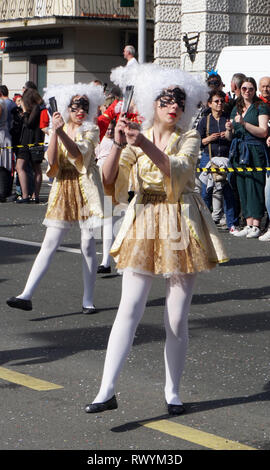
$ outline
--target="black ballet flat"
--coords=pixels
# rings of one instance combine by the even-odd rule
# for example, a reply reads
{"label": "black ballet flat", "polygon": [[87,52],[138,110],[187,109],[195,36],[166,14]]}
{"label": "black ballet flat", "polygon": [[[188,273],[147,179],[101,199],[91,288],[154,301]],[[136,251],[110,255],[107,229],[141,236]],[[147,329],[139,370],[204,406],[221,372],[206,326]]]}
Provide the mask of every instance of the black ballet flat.
{"label": "black ballet flat", "polygon": [[82,313],[85,314],[93,314],[97,312],[97,310],[95,306],[91,307],[82,307]]}
{"label": "black ballet flat", "polygon": [[186,411],[184,405],[168,404],[167,403],[168,414],[172,416],[175,416],[184,414]]}
{"label": "black ballet flat", "polygon": [[9,306],[13,308],[17,308],[22,310],[26,310],[28,311],[32,310],[32,301],[30,300],[21,299],[16,297],[10,297],[6,302]]}
{"label": "black ballet flat", "polygon": [[31,196],[30,200],[30,204],[31,203],[39,204],[40,200],[39,201],[39,197],[36,197],[32,198]]}
{"label": "black ballet flat", "polygon": [[17,198],[15,201],[15,203],[20,204],[26,203],[29,204],[30,202],[30,198],[28,197],[26,198]]}
{"label": "black ballet flat", "polygon": [[111,273],[111,268],[110,266],[106,267],[102,265],[100,265],[97,270],[97,273]]}
{"label": "black ballet flat", "polygon": [[98,403],[94,403],[86,405],[85,410],[86,413],[97,413],[109,410],[113,410],[118,408],[117,400],[116,399],[115,394],[112,398],[104,402]]}

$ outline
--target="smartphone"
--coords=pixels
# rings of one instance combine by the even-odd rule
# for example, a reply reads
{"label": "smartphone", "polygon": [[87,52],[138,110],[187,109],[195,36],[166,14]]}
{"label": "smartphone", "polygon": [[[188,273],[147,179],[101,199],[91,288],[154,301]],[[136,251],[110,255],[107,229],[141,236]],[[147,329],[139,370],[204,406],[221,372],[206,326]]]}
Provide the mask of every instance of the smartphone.
{"label": "smartphone", "polygon": [[124,95],[122,110],[122,113],[127,114],[129,109],[129,108],[132,98],[134,90],[134,86],[129,85],[129,86],[126,87]]}
{"label": "smartphone", "polygon": [[53,113],[57,111],[57,103],[55,97],[51,97],[50,99],[49,97],[49,101],[51,113],[53,116]]}

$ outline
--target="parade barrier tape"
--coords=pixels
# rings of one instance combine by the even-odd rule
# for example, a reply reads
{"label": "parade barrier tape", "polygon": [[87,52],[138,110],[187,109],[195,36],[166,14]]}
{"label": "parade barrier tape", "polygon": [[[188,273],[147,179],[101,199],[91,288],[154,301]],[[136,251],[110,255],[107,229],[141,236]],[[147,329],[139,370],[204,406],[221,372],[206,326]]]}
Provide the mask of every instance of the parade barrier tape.
{"label": "parade barrier tape", "polygon": [[198,168],[196,169],[197,173],[203,172],[212,173],[222,173],[241,172],[253,172],[270,171],[270,167],[250,167],[246,166],[248,167],[237,167],[217,168]]}
{"label": "parade barrier tape", "polygon": [[[246,166],[248,167],[238,167],[232,168],[234,167],[220,168],[196,168],[196,172],[199,173],[203,172],[212,173],[224,173],[229,172],[227,173],[236,172],[253,172],[270,171],[270,167],[250,167]],[[10,146],[0,147],[0,150],[9,149],[25,148],[37,146],[46,146],[49,144],[42,142],[40,143],[28,144],[22,145]]]}
{"label": "parade barrier tape", "polygon": [[8,149],[25,148],[36,146],[41,146],[45,145],[47,146],[48,144],[43,142],[41,143],[37,143],[21,145],[10,146],[0,147],[0,150]]}

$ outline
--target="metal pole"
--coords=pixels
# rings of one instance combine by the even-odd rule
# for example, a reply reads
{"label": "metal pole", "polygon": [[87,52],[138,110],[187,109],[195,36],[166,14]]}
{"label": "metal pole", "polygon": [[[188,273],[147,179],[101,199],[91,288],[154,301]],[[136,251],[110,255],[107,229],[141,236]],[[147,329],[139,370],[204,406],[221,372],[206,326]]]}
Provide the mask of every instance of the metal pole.
{"label": "metal pole", "polygon": [[138,19],[138,62],[143,64],[146,60],[146,0],[139,0]]}

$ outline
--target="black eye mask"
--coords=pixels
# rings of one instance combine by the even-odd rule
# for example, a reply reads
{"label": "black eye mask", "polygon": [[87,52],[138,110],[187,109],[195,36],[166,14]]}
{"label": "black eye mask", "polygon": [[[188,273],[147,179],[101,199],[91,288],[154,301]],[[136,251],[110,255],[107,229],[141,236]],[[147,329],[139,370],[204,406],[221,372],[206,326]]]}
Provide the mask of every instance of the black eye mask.
{"label": "black eye mask", "polygon": [[164,90],[157,98],[158,99],[155,99],[160,101],[160,107],[166,107],[170,105],[171,104],[177,103],[180,109],[185,110],[185,103],[186,95],[184,91],[177,87],[175,87],[177,88]]}
{"label": "black eye mask", "polygon": [[89,104],[88,100],[84,98],[79,98],[81,99],[76,99],[71,102],[70,104],[71,112],[75,112],[79,109],[81,109],[87,113],[89,112]]}

